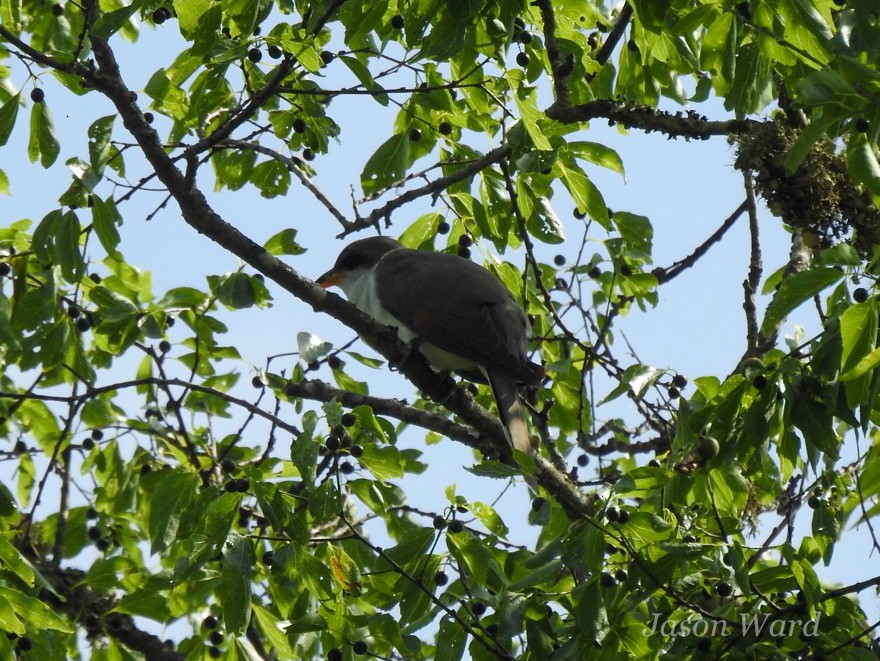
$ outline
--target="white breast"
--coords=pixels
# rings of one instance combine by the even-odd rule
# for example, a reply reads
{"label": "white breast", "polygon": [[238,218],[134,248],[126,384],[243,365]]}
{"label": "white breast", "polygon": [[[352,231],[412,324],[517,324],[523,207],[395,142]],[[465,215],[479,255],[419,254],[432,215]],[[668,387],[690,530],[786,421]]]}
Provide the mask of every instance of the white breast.
{"label": "white breast", "polygon": [[410,342],[416,335],[385,310],[380,304],[372,271],[360,270],[350,274],[343,278],[339,285],[346,295],[347,299],[364,312],[383,324],[397,328],[398,334],[403,341]]}
{"label": "white breast", "polygon": [[[395,327],[401,340],[408,343],[415,339],[416,334],[390,314],[381,305],[377,293],[375,279],[371,270],[362,269],[346,274],[339,283],[340,288],[344,291],[347,299],[362,311],[381,323],[390,326]],[[476,369],[477,365],[472,362],[443,350],[425,341],[419,347],[420,352],[426,356],[433,367],[438,370],[469,370]]]}

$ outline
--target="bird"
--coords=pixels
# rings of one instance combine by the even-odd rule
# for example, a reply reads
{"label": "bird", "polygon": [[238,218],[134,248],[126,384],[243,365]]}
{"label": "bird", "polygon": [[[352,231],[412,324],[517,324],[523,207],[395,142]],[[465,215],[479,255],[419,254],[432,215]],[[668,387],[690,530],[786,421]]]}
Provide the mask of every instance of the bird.
{"label": "bird", "polygon": [[538,387],[543,380],[544,368],[528,359],[528,343],[531,330],[527,315],[510,292],[495,275],[468,259],[446,253],[409,249],[392,237],[378,236],[353,241],[341,251],[332,268],[315,281],[324,289],[338,285],[351,303],[380,323],[397,328],[399,338],[417,348],[436,372],[454,371],[473,381],[488,383],[494,396],[510,447],[530,455],[533,451],[519,390],[520,385]]}

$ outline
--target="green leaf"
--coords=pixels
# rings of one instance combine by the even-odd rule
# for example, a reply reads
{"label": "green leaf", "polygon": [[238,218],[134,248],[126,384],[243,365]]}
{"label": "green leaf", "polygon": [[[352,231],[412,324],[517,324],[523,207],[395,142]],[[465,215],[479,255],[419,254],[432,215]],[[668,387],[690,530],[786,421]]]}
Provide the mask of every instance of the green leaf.
{"label": "green leaf", "polygon": [[143,616],[161,622],[167,621],[171,616],[169,605],[167,597],[153,588],[145,587],[124,596],[112,610],[136,616]]}
{"label": "green leaf", "polygon": [[131,4],[115,10],[103,13],[98,18],[95,22],[90,31],[96,38],[107,39],[121,29],[141,7],[145,2],[142,0],[134,0]]}
{"label": "green leaf", "polygon": [[441,620],[439,629],[437,635],[436,651],[434,657],[434,661],[459,661],[463,658],[468,637],[467,630],[463,627],[455,620],[445,615]]}
{"label": "green leaf", "polygon": [[176,17],[179,24],[181,33],[186,39],[190,40],[194,39],[204,15],[210,8],[212,4],[214,4],[212,0],[174,0],[173,5]]}
{"label": "green leaf", "polygon": [[221,280],[220,286],[217,290],[218,300],[225,305],[233,309],[242,309],[251,307],[255,304],[256,300],[255,292],[251,277],[247,274],[242,272],[236,272]]}
{"label": "green leaf", "polygon": [[182,513],[192,501],[198,487],[198,480],[196,476],[185,472],[175,471],[163,476],[154,486],[150,506],[149,530],[151,545],[151,553],[157,553],[166,549],[174,540],[179,526]]}
{"label": "green leaf", "polygon": [[7,142],[14,127],[17,116],[20,103],[20,94],[15,94],[8,99],[0,108],[0,147],[4,146]]}
{"label": "green leaf", "polygon": [[767,308],[760,332],[767,335],[792,311],[800,305],[844,277],[844,273],[832,267],[818,267],[809,270],[797,273],[783,280]]}
{"label": "green leaf", "polygon": [[103,169],[108,160],[114,152],[111,143],[112,130],[116,115],[111,115],[95,120],[90,126],[88,130],[89,163],[96,172],[100,173]]}
{"label": "green leaf", "polygon": [[409,138],[403,134],[395,134],[381,145],[366,163],[361,175],[361,185],[365,195],[371,195],[388,187],[404,178],[409,164]]}
{"label": "green leaf", "polygon": [[46,103],[33,103],[30,121],[30,133],[28,145],[28,156],[31,162],[36,162],[38,158],[42,166],[47,169],[55,162],[60,152],[60,148]]}
{"label": "green leaf", "polygon": [[299,255],[304,253],[305,249],[296,242],[297,230],[288,228],[279,232],[266,241],[264,247],[271,255]]}
{"label": "green leaf", "polygon": [[117,209],[113,197],[108,197],[105,201],[96,195],[92,199],[92,225],[103,248],[109,253],[114,253],[120,241],[120,236],[116,226],[122,224],[122,218]]}
{"label": "green leaf", "polygon": [[625,178],[625,171],[623,161],[617,152],[613,149],[602,144],[598,143],[583,141],[575,141],[568,144],[569,149],[579,157],[600,166],[611,170],[618,173]]}
{"label": "green leaf", "polygon": [[9,181],[8,177],[4,171],[0,168],[0,193],[5,194],[10,194]]}
{"label": "green leaf", "polygon": [[856,182],[862,184],[875,196],[880,196],[880,164],[877,159],[875,148],[868,139],[866,134],[858,133],[851,139],[847,149],[847,160],[850,172]]}
{"label": "green leaf", "polygon": [[544,116],[538,108],[535,89],[522,84],[524,73],[518,69],[511,69],[506,72],[505,77],[512,90],[514,90],[513,96],[523,124],[528,135],[536,148],[543,151],[552,151],[552,145],[539,125]]}
{"label": "green leaf", "polygon": [[245,630],[250,617],[252,580],[256,559],[252,541],[240,535],[231,534],[224,552],[218,597],[222,606],[225,628],[230,634],[237,635]]}
{"label": "green leaf", "polygon": [[364,446],[362,456],[357,460],[374,475],[377,480],[384,481],[393,478],[400,478],[404,476],[404,462],[397,448],[390,446],[379,446],[372,443]]}
{"label": "green leaf", "polygon": [[0,603],[5,602],[11,606],[16,616],[20,621],[24,622],[29,630],[38,631],[45,629],[50,629],[67,633],[73,633],[73,629],[60,617],[42,601],[12,588],[0,585]]}

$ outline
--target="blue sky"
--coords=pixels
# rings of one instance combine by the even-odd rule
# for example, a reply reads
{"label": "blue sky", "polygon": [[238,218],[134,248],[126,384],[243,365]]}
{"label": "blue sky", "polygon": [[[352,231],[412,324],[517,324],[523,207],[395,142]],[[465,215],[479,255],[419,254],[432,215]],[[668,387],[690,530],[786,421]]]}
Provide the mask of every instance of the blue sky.
{"label": "blue sky", "polygon": [[[646,215],[654,222],[656,266],[666,266],[683,257],[710,235],[744,198],[742,175],[733,168],[734,153],[723,137],[704,142],[671,141],[658,134],[626,133],[597,121],[578,138],[604,143],[618,150],[626,169],[626,182],[617,174],[596,168],[587,169],[611,208]],[[748,268],[749,238],[745,218],[691,270],[660,289],[659,307],[644,313],[635,310],[617,325],[645,364],[672,369],[690,377],[713,374],[723,378],[733,370],[745,347],[742,283]],[[124,217],[121,250],[131,263],[151,272],[157,297],[169,288],[184,285],[204,287],[206,275],[233,271],[239,260],[183,224],[173,203],[158,211],[150,222],[144,219],[162,203],[164,194],[144,191],[120,207]],[[70,183],[63,160],[86,153],[85,128],[92,120],[115,111],[95,93],[77,99],[44,73],[40,80],[62,144],[60,161],[47,172],[26,161],[27,115],[23,112],[0,165],[10,177],[13,196],[0,198],[0,225],[25,217],[38,222]],[[334,239],[340,226],[295,182],[286,197],[267,201],[252,187],[208,195],[211,202],[225,219],[259,242],[285,228],[294,227],[308,253],[286,259],[301,274],[315,277],[327,269],[344,243]],[[361,165],[391,133],[395,115],[365,96],[335,99],[329,112],[342,127],[341,142],[313,163],[316,184],[344,210],[349,210],[353,187],[357,190]],[[275,301],[273,308],[222,315],[230,330],[227,342],[239,348],[245,361],[263,367],[267,356],[296,350],[296,332],[307,331],[340,345],[354,334],[331,318],[318,314],[271,285]],[[502,483],[470,475],[461,467],[473,464],[472,452],[449,441],[424,448],[419,432],[411,432],[401,440],[408,446],[423,448],[430,471],[403,484],[414,505],[433,511],[445,506],[444,488],[453,481],[470,500],[493,503],[503,489]],[[174,25],[156,31],[144,25],[140,41],[133,46],[116,41],[124,75],[134,89],[141,89],[157,67],[169,64],[177,50]],[[863,579],[875,573],[864,559],[871,543],[861,532],[840,546],[829,570],[818,569],[826,580],[843,583]],[[525,488],[521,485],[503,495],[497,507],[511,528],[514,541],[528,544],[538,533],[524,522],[529,504]],[[763,209],[760,216],[766,276],[788,260],[788,240],[778,221]],[[571,205],[560,192],[553,201],[556,212],[565,222],[569,241],[561,246],[539,246],[539,255],[549,262],[558,252],[572,261],[577,253],[582,225],[571,215]],[[363,370],[358,376],[369,380],[372,395],[413,398],[413,388],[397,373]],[[399,233],[428,207],[398,210],[391,234]],[[796,322],[816,328],[815,310],[807,306],[791,315],[785,327],[789,333]],[[714,120],[729,117],[719,104],[706,104],[698,110]],[[207,167],[197,181],[207,193],[214,187]],[[29,91],[22,68],[14,66],[14,82]],[[613,405],[597,411],[602,418],[625,414]],[[136,181],[143,166],[130,159],[129,180]],[[877,615],[879,602],[866,592],[862,602]],[[161,134],[167,132],[168,124],[158,117],[156,124]],[[620,336],[616,350],[621,357],[627,355]],[[757,536],[761,540],[773,525],[769,521]],[[7,480],[6,466],[0,464],[0,478]],[[242,385],[249,389],[249,374],[243,375]],[[119,140],[130,140],[122,130],[117,131]],[[318,376],[330,379],[329,369]]]}

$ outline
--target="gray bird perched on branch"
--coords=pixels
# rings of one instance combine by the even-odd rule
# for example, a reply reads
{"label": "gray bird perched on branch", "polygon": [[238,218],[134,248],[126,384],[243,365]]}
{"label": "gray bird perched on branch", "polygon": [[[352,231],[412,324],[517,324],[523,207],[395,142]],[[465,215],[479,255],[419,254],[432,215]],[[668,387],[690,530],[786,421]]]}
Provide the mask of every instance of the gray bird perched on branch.
{"label": "gray bird perched on branch", "polygon": [[459,256],[404,248],[400,242],[387,237],[373,237],[356,241],[344,248],[332,268],[316,280],[323,287],[339,286],[353,304],[379,322],[396,328],[402,341],[415,344],[435,370],[455,371],[472,380],[488,383],[491,388],[511,447],[525,453],[532,453],[532,448],[519,391],[519,384],[535,387],[540,385],[544,372],[542,367],[528,359],[527,350],[530,328],[526,314],[500,280],[484,268]]}

